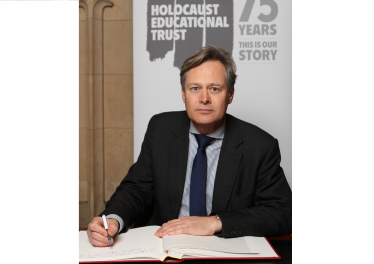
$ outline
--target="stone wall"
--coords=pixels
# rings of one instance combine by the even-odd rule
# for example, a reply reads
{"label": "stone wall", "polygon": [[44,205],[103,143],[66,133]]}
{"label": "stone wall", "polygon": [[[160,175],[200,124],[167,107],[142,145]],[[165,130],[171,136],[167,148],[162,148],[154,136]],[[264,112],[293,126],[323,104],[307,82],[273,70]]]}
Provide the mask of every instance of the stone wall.
{"label": "stone wall", "polygon": [[79,0],[79,7],[79,155],[79,228],[85,228],[94,216],[96,216],[104,209],[105,203],[111,196],[115,189],[126,174],[134,159],[133,154],[133,37],[132,0]]}

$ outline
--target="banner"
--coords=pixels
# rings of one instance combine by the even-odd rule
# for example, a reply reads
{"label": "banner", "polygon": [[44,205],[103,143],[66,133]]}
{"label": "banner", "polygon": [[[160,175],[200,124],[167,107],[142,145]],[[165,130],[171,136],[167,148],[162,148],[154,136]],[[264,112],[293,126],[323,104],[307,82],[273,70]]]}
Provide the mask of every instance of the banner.
{"label": "banner", "polygon": [[291,1],[270,0],[144,0],[133,2],[134,59],[134,159],[137,160],[148,122],[153,115],[163,112],[184,110],[179,75],[180,68],[184,61],[200,48],[207,45],[213,45],[224,49],[231,53],[237,65],[237,77],[234,99],[228,108],[228,113],[263,129],[279,140],[282,158],[282,166],[292,189],[292,112],[291,53],[292,49],[291,34]]}

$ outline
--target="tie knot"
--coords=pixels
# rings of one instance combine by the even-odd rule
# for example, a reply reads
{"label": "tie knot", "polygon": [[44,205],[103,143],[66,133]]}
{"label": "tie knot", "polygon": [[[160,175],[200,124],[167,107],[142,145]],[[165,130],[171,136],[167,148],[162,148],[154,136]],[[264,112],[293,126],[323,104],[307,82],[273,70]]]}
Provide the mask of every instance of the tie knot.
{"label": "tie knot", "polygon": [[199,148],[202,148],[204,151],[205,149],[209,144],[211,142],[215,139],[208,136],[200,134],[194,134],[194,135],[197,140]]}

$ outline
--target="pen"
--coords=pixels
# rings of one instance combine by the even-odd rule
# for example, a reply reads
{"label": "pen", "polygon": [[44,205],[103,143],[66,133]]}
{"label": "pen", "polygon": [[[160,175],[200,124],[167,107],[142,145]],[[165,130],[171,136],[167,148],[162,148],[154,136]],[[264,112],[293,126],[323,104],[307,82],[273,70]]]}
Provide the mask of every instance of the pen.
{"label": "pen", "polygon": [[102,218],[104,223],[104,226],[108,233],[107,237],[108,239],[108,241],[111,247],[111,239],[109,235],[108,228],[107,220],[106,219],[105,214],[102,214]]}

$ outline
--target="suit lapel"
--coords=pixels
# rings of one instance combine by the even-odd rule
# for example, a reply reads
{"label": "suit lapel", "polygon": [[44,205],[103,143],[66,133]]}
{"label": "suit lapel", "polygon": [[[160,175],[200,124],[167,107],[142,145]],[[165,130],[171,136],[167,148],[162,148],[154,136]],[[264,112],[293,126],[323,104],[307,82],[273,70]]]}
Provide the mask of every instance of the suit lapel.
{"label": "suit lapel", "polygon": [[176,125],[172,130],[174,137],[169,141],[168,148],[168,171],[167,180],[169,196],[170,212],[173,219],[177,219],[182,199],[186,174],[188,156],[189,142],[189,119],[186,113],[186,118],[183,118],[180,126]]}
{"label": "suit lapel", "polygon": [[226,121],[225,134],[220,153],[215,182],[213,196],[212,212],[225,211],[229,199],[236,179],[239,167],[242,157],[242,153],[236,149],[243,141],[242,137],[240,133],[239,128],[235,120],[231,115],[226,115]]}

